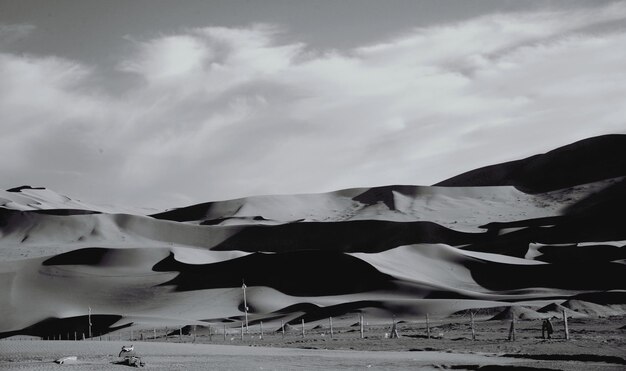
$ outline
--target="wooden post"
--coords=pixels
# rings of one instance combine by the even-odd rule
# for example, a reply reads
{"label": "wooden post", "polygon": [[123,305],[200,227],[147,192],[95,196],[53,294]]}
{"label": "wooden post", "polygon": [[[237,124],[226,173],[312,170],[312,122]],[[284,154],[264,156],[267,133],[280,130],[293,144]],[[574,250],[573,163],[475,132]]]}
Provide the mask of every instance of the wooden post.
{"label": "wooden post", "polygon": [[223,340],[225,343],[226,339],[226,327],[224,323],[223,328]]}
{"label": "wooden post", "polygon": [[167,343],[168,339],[168,329],[166,326],[165,331],[165,340]]}
{"label": "wooden post", "polygon": [[89,338],[93,337],[92,336],[92,330],[91,313],[91,308],[89,305],[88,310],[88,330]]}
{"label": "wooden post", "polygon": [[284,339],[285,335],[284,322],[285,321],[281,320],[281,328],[282,336]]}
{"label": "wooden post", "polygon": [[563,317],[564,323],[565,336],[566,340],[569,340],[569,334],[568,323],[567,319],[566,312],[565,310],[562,310]]}
{"label": "wooden post", "polygon": [[74,341],[77,341],[77,333],[78,332],[74,331]]}
{"label": "wooden post", "polygon": [[157,336],[156,335],[156,328],[153,328],[153,338],[155,341]]}
{"label": "wooden post", "polygon": [[179,341],[182,341],[182,328],[179,328]]}
{"label": "wooden post", "polygon": [[[197,327],[195,324],[193,327],[193,340],[194,344],[196,341]],[[209,334],[211,334],[210,325],[209,327]]]}
{"label": "wooden post", "polygon": [[362,314],[360,316],[360,338],[363,339],[364,337],[364,325],[363,320],[364,318]]}
{"label": "wooden post", "polygon": [[264,336],[263,329],[263,323],[264,322],[260,321],[260,339],[263,339],[263,334]]}
{"label": "wooden post", "polygon": [[82,336],[82,340],[85,340],[85,334],[83,331]]}
{"label": "wooden post", "polygon": [[334,335],[333,324],[332,317],[329,317],[330,331],[330,335],[331,339],[332,339]]}
{"label": "wooden post", "polygon": [[474,314],[471,310],[470,312],[471,324],[471,333],[472,341],[474,341],[476,340],[474,324]]}
{"label": "wooden post", "polygon": [[304,322],[304,319],[301,320],[302,326],[302,336],[304,339],[305,335]]}
{"label": "wooden post", "polygon": [[241,326],[241,341],[245,340],[244,339],[244,324],[242,321]]}
{"label": "wooden post", "polygon": [[243,281],[242,279],[242,285],[243,295],[244,305],[245,319],[246,333],[249,333],[248,320],[248,310],[246,294],[246,289],[247,287]]}
{"label": "wooden post", "polygon": [[208,327],[209,337],[210,341],[212,341],[212,330],[211,326]]}
{"label": "wooden post", "polygon": [[429,319],[429,315],[427,312],[426,317],[427,334],[427,338],[430,339],[431,337],[430,328]]}
{"label": "wooden post", "polygon": [[140,341],[143,341],[144,339],[143,332],[140,332]]}

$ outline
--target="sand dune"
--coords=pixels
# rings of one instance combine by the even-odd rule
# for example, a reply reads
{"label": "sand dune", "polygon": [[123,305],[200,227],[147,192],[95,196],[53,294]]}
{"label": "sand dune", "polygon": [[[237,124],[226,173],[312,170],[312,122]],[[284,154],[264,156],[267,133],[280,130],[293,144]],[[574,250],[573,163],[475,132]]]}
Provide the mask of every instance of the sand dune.
{"label": "sand dune", "polygon": [[435,185],[456,187],[481,186],[511,185],[530,193],[541,193],[561,189],[605,179],[623,176],[626,172],[626,135],[613,134],[585,139],[540,155],[536,155],[525,159],[485,167],[467,172],[441,182]]}
{"label": "sand dune", "polygon": [[[245,314],[241,286],[245,279],[250,321],[309,321],[361,311],[375,318],[403,317],[408,319],[431,312],[443,316],[465,309],[506,307],[504,315],[541,319],[565,308],[573,316],[606,316],[624,312],[618,306],[625,303],[626,275],[624,248],[626,226],[619,213],[626,208],[626,176],[621,158],[615,159],[624,136],[608,136],[583,141],[540,156],[470,172],[436,186],[392,186],[352,189],[322,194],[253,197],[205,203],[157,213],[101,207],[73,200],[46,189],[21,187],[2,192],[0,202],[0,337],[23,333],[42,336],[69,326],[82,333],[87,308],[92,306],[98,332],[107,332],[126,326],[168,325],[175,326],[218,322],[237,327]],[[602,159],[616,163],[600,166],[587,174],[569,174],[571,167],[562,165],[569,158],[576,162],[586,153],[589,158],[578,170],[593,166]],[[559,178],[540,179],[538,174],[554,170]]]}

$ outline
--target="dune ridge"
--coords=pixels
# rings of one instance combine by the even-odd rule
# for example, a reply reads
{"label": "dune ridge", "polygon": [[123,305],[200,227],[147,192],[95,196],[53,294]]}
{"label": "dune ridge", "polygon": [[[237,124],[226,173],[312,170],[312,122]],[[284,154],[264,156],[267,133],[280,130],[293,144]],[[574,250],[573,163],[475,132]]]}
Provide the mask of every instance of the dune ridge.
{"label": "dune ridge", "polygon": [[[21,186],[0,193],[0,337],[22,334],[41,336],[80,321],[88,306],[93,308],[102,332],[159,322],[183,325],[220,322],[237,327],[244,315],[241,285],[246,281],[250,322],[284,319],[287,323],[358,312],[385,319],[392,315],[412,318],[429,312],[444,315],[467,309],[506,307],[502,316],[518,315],[527,318],[545,318],[563,309],[575,316],[605,316],[623,313],[622,304],[626,304],[625,223],[621,215],[626,206],[626,170],[622,154],[625,135],[595,137],[530,158],[471,171],[433,186],[396,185],[370,188],[357,188],[321,194],[262,196],[204,203],[156,213],[124,208],[101,207],[77,201],[44,188]],[[534,308],[510,309],[521,304],[537,304]]]}

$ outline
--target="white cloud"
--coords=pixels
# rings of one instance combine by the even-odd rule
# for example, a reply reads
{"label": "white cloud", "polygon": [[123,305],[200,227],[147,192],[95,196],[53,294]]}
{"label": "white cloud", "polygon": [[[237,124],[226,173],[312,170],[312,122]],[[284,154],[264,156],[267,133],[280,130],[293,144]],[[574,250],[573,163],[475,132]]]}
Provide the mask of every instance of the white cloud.
{"label": "white cloud", "polygon": [[97,68],[61,58],[0,54],[0,110],[3,129],[14,133],[0,142],[13,156],[0,158],[0,167],[12,184],[35,181],[87,199],[97,198],[145,205],[166,206],[262,193],[314,192],[347,187],[398,183],[429,184],[472,168],[529,155],[589,136],[624,131],[625,108],[621,101],[626,94],[626,32],[619,28],[590,32],[588,28],[626,19],[626,7],[623,3],[584,10],[490,15],[458,23],[413,30],[391,40],[346,51],[314,51],[299,43],[278,43],[281,30],[265,24],[244,28],[207,27],[141,41],[128,37],[136,52],[120,58],[118,74],[136,75],[122,94],[112,95],[94,85],[104,74]]}

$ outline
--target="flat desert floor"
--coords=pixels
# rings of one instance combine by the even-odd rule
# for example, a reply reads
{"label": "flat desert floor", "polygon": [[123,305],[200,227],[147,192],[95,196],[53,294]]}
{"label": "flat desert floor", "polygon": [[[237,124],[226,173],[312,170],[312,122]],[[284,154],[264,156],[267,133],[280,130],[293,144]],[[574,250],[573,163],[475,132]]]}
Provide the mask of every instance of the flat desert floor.
{"label": "flat desert floor", "polygon": [[[518,321],[515,341],[507,341],[509,321],[476,321],[476,340],[472,342],[469,324],[456,319],[433,321],[431,325],[432,339],[426,338],[424,323],[398,323],[400,339],[386,339],[389,327],[382,324],[366,326],[362,340],[358,327],[336,327],[332,340],[328,330],[319,325],[316,329],[309,329],[304,338],[293,328],[283,337],[281,332],[265,332],[261,340],[258,326],[252,326],[242,342],[239,334],[230,331],[225,342],[222,332],[209,336],[207,329],[199,330],[196,336],[186,335],[170,337],[166,343],[163,339],[144,341],[133,340],[136,352],[146,363],[146,369],[161,370],[305,370],[318,369],[337,370],[370,369],[388,370],[425,369],[496,370],[501,369],[534,370],[546,369],[559,370],[626,370],[626,338],[623,327],[626,322],[626,316],[597,319],[570,319],[570,340],[565,340],[560,321],[553,321],[556,331],[551,340],[542,340],[540,330],[541,321]],[[74,370],[103,370],[124,369],[128,366],[115,365],[121,345],[130,345],[131,341],[106,341],[52,341],[7,339],[0,341],[0,370],[40,370],[64,367]],[[53,360],[64,356],[78,356],[78,362],[61,366],[54,364]]]}

